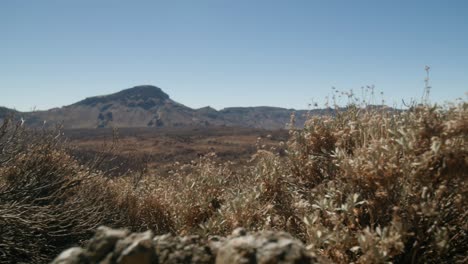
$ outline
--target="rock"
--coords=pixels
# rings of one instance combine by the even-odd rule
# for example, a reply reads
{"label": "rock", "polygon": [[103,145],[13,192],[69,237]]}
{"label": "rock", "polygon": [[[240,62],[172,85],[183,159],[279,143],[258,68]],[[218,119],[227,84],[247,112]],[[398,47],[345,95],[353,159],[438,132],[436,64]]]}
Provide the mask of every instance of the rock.
{"label": "rock", "polygon": [[234,236],[225,242],[219,250],[216,259],[216,264],[232,263],[234,264],[239,263],[256,263],[260,264],[279,263],[283,264],[290,263],[317,263],[316,259],[306,251],[303,244],[288,234],[283,232],[272,232],[267,231],[239,236]]}
{"label": "rock", "polygon": [[178,263],[195,263],[199,264],[210,263],[214,263],[214,257],[209,247],[199,236],[194,236],[176,237],[169,235],[158,236],[154,238],[156,253],[158,255],[159,263],[175,264]]}
{"label": "rock", "polygon": [[237,228],[232,232],[231,237],[236,237],[245,236],[247,233],[245,229],[241,227],[240,227],[238,228]]}
{"label": "rock", "polygon": [[79,264],[90,263],[89,259],[86,256],[85,252],[82,248],[78,247],[73,247],[64,251],[57,257],[53,260],[51,264]]}
{"label": "rock", "polygon": [[188,236],[180,237],[169,234],[156,236],[150,231],[139,233],[130,233],[126,230],[115,230],[105,227],[100,227],[84,249],[74,247],[63,252],[54,260],[53,264],[89,264],[93,263],[108,264],[147,264],[151,263],[170,264],[184,263],[205,264],[235,264],[242,263],[247,264],[251,263],[266,264],[277,263],[281,264],[298,263],[318,263],[317,259],[307,251],[302,243],[286,233],[267,231],[251,233],[242,228],[235,229],[229,237],[212,236],[207,239],[196,236]]}
{"label": "rock", "polygon": [[218,236],[212,236],[208,238],[208,246],[209,246],[211,251],[213,255],[217,255],[218,252],[220,247],[221,247],[226,239],[222,237]]}
{"label": "rock", "polygon": [[117,263],[126,264],[136,263],[147,264],[156,262],[157,260],[153,245],[153,234],[150,230],[142,233],[135,233],[117,242],[116,249],[114,254],[118,256]]}
{"label": "rock", "polygon": [[89,252],[94,252],[90,255],[90,259],[94,262],[100,261],[105,257],[111,252],[112,252],[117,241],[124,238],[129,234],[129,230],[121,230],[113,229],[106,227],[102,226],[97,229],[94,237],[90,241],[86,249]]}

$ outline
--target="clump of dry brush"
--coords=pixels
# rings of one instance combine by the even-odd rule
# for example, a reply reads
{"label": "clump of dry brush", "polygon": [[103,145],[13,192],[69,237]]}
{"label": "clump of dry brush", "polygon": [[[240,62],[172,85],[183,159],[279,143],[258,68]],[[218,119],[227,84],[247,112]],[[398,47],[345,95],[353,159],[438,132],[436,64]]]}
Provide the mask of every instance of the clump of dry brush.
{"label": "clump of dry brush", "polygon": [[307,243],[308,249],[335,263],[381,263],[385,262],[406,263],[466,263],[468,248],[467,176],[468,172],[467,140],[468,132],[468,104],[463,102],[443,107],[423,105],[400,111],[376,107],[364,108],[351,105],[345,110],[337,110],[333,116],[311,118],[304,129],[291,129],[289,141],[273,149],[260,148],[247,166],[238,167],[235,161],[221,164],[210,157],[204,157],[185,165],[175,163],[169,176],[147,175],[128,175],[124,177],[107,179],[102,174],[77,163],[50,133],[39,135],[5,123],[0,132],[0,232],[0,261],[13,258],[24,261],[37,262],[51,257],[61,245],[80,242],[88,237],[90,231],[98,224],[106,224],[113,227],[128,227],[133,230],[153,229],[157,233],[173,232],[177,234],[226,235],[239,225],[251,230],[285,230]]}
{"label": "clump of dry brush", "polygon": [[112,153],[114,147],[110,146],[110,152],[99,153],[93,158],[88,159],[86,164],[80,164],[72,154],[77,151],[66,143],[60,129],[50,130],[41,129],[37,130],[27,129],[22,121],[16,121],[14,117],[4,119],[0,129],[0,263],[48,263],[63,250],[71,246],[82,244],[92,236],[98,226],[105,225],[120,228],[125,227],[135,231],[151,229],[159,233],[175,232],[173,220],[169,218],[167,210],[158,202],[160,198],[154,194],[154,189],[150,192],[148,188],[137,188],[142,177],[143,170],[122,179],[115,178],[113,167],[108,171],[98,170],[104,161],[113,165]]}
{"label": "clump of dry brush", "polygon": [[0,263],[46,263],[55,255],[68,246],[79,243],[93,234],[95,228],[100,224],[116,222],[117,215],[106,206],[106,196],[102,195],[103,191],[107,188],[100,176],[86,167],[78,164],[67,152],[60,138],[60,131],[36,131],[26,130],[21,122],[15,123],[12,118],[7,118],[0,129]]}
{"label": "clump of dry brush", "polygon": [[468,104],[463,103],[448,108],[424,106],[417,106],[407,111],[364,110],[353,106],[344,112],[340,112],[333,118],[312,118],[306,129],[292,132],[289,161],[292,166],[291,178],[298,180],[297,188],[309,209],[305,218],[307,239],[311,246],[334,261],[344,263],[352,261],[364,263],[379,263],[389,261],[404,263],[448,262],[466,262],[468,249],[467,177],[468,173],[467,139],[468,135]]}
{"label": "clump of dry brush", "polygon": [[311,118],[304,129],[292,130],[289,141],[275,149],[260,149],[249,166],[237,170],[233,164],[217,164],[207,157],[184,167],[177,166],[172,176],[166,179],[147,178],[141,188],[152,194],[169,217],[176,232],[210,234],[225,234],[237,226],[253,229],[286,230],[306,242],[310,249],[336,263],[380,263],[384,262],[409,263],[443,262],[450,263],[467,261],[468,243],[467,177],[468,171],[467,143],[468,129],[468,104],[462,103],[446,107],[430,106],[417,106],[405,111],[399,111],[377,107],[363,108],[351,105],[345,110],[336,112],[334,116]]}

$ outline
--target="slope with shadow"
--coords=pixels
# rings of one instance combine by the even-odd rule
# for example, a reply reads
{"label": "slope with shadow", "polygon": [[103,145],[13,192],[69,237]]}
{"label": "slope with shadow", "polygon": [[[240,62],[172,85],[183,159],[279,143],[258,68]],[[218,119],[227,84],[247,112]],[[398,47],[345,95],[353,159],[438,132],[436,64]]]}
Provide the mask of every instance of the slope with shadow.
{"label": "slope with shadow", "polygon": [[10,114],[15,114],[18,112],[15,110],[0,106],[0,117],[3,117]]}
{"label": "slope with shadow", "polygon": [[112,127],[165,127],[188,126],[197,126],[209,124],[220,125],[216,121],[209,118],[199,118],[194,110],[174,101],[158,87],[147,85],[143,85],[127,89],[110,95],[91,97],[65,107],[36,112],[24,113],[25,118],[28,123],[34,126],[41,125],[45,119],[50,125],[61,123],[66,128],[89,128]]}
{"label": "slope with shadow", "polygon": [[[194,126],[235,126],[271,129],[283,129],[289,121],[292,113],[296,112],[296,119],[299,126],[304,124],[306,111],[302,111],[273,107],[240,107],[226,108],[219,111],[210,107],[195,109],[190,108],[171,99],[169,95],[156,86],[146,85],[141,85],[108,95],[91,97],[70,105],[43,111],[16,113],[25,119],[28,124],[33,127],[41,126],[45,123],[49,126],[60,124],[69,129],[80,128],[125,127],[171,127]],[[0,118],[7,112],[0,108]]]}
{"label": "slope with shadow", "polygon": [[18,111],[4,107],[0,106],[0,123],[3,123],[4,118],[9,116],[12,117],[18,117]]}

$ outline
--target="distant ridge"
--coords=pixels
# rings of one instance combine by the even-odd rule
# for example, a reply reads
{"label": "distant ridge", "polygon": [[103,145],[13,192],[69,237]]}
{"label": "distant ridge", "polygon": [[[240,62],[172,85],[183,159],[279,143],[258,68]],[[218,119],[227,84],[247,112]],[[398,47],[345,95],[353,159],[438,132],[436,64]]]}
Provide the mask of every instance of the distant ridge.
{"label": "distant ridge", "polygon": [[169,95],[163,92],[159,87],[148,85],[143,85],[139,86],[132,87],[113,94],[101,96],[96,96],[87,98],[74,104],[75,105],[81,105],[79,104],[94,106],[99,103],[105,103],[118,101],[123,102],[130,100],[145,100],[150,99],[165,100],[169,99]]}
{"label": "distant ridge", "polygon": [[3,123],[4,118],[10,115],[13,116],[18,116],[18,114],[19,112],[15,110],[0,106],[0,124]]}
{"label": "distant ridge", "polygon": [[[12,112],[23,117],[29,126],[42,126],[44,122],[50,126],[61,123],[65,128],[89,128],[112,127],[168,127],[191,126],[235,126],[271,129],[278,129],[285,128],[290,119],[291,113],[296,112],[296,124],[300,126],[304,124],[307,110],[298,110],[275,107],[235,107],[225,108],[219,111],[208,106],[198,109],[193,109],[172,100],[161,88],[150,85],[141,85],[122,90],[113,94],[89,97],[73,104],[59,108],[55,108],[44,111],[26,112],[19,112],[0,106],[0,118]],[[323,114],[324,110],[314,110],[312,114]]]}
{"label": "distant ridge", "polygon": [[4,116],[8,114],[15,113],[19,112],[18,111],[4,107],[0,106],[0,116]]}

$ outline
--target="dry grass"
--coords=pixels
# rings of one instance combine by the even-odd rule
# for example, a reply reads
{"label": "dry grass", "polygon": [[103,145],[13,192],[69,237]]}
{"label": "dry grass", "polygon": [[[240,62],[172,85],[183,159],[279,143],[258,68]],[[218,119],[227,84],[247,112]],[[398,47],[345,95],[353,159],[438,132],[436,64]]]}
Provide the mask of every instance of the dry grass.
{"label": "dry grass", "polygon": [[74,147],[72,153],[80,162],[93,160],[97,153],[107,152],[109,156],[113,156],[113,162],[103,163],[100,169],[107,171],[112,168],[121,168],[111,173],[115,175],[124,174],[127,168],[137,172],[142,162],[146,163],[149,174],[166,175],[176,160],[183,165],[212,152],[216,152],[216,161],[221,162],[231,161],[244,164],[256,151],[255,143],[258,137],[264,138],[263,144],[270,146],[278,145],[278,142],[288,140],[288,130],[278,130],[272,131],[259,129],[235,127],[182,127],[177,129],[171,128],[131,128],[119,129],[117,135],[118,142],[114,145],[115,149],[114,153],[108,153],[109,147],[113,140],[111,129],[73,129],[64,131],[65,136]]}
{"label": "dry grass", "polygon": [[[258,142],[258,151],[246,165],[240,166],[232,162],[221,162],[207,154],[187,164],[173,163],[169,175],[135,174],[111,179],[80,165],[49,135],[38,136],[13,134],[22,129],[5,124],[0,143],[7,146],[0,156],[0,227],[4,229],[0,238],[0,260],[10,259],[38,261],[45,259],[66,243],[79,243],[98,224],[105,223],[114,227],[127,226],[135,231],[150,228],[158,233],[199,234],[227,234],[240,225],[251,230],[267,229],[288,231],[305,242],[309,249],[335,263],[466,263],[468,248],[467,174],[468,170],[467,142],[468,130],[468,104],[463,102],[450,106],[416,106],[406,111],[386,111],[380,108],[363,108],[351,106],[345,111],[339,111],[332,117],[311,118],[304,129],[290,129],[290,140],[274,147],[262,147],[263,143]],[[56,238],[46,237],[56,231],[63,236]],[[72,220],[66,217],[70,212],[74,216]]]}
{"label": "dry grass", "polygon": [[95,228],[102,223],[107,222],[107,218],[112,218],[113,212],[109,211],[103,203],[105,197],[101,196],[97,190],[101,190],[104,185],[95,185],[100,181],[100,176],[81,166],[61,148],[57,134],[27,131],[23,129],[21,123],[12,124],[7,119],[0,129],[0,231],[0,263],[18,262],[29,263],[41,263],[49,260],[52,255],[57,253],[64,247],[81,241],[88,238]]}

